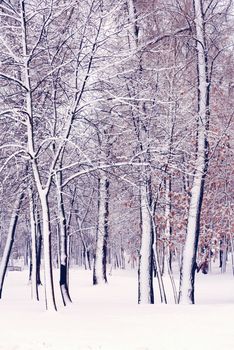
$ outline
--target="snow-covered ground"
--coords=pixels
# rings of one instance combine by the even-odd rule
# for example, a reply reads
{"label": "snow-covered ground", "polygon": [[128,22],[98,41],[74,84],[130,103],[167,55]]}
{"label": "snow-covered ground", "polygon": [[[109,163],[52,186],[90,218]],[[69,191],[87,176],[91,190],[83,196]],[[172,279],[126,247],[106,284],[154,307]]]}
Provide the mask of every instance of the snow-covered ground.
{"label": "snow-covered ground", "polygon": [[[167,305],[137,305],[137,284],[136,271],[114,271],[107,286],[91,286],[92,279],[91,272],[82,270],[71,270],[71,292],[73,299],[73,304],[65,309],[59,303],[59,313],[49,313],[44,310],[44,304],[32,302],[30,298],[30,287],[27,283],[28,271],[8,272],[2,300],[0,302],[0,350],[124,350],[234,350],[234,326],[233,322],[234,310],[234,277],[230,274],[222,274],[216,273],[208,275],[197,274],[197,282],[196,305],[187,306],[175,305],[171,302]],[[159,300],[157,287],[154,296]],[[172,300],[171,294],[168,299]]]}

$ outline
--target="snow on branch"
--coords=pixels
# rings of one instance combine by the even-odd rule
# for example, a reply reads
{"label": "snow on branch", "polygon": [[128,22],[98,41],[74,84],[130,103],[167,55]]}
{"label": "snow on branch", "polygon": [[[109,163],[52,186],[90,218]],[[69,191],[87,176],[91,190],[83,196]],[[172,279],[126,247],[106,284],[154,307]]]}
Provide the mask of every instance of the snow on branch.
{"label": "snow on branch", "polygon": [[[77,172],[72,175],[64,181],[61,187],[63,188],[64,187],[71,181],[77,177],[88,174],[94,172],[98,170],[104,170],[117,167],[128,166],[147,166],[151,165],[147,162],[138,162],[140,163],[132,162],[119,162],[121,163],[105,164],[104,164],[87,169],[84,169]],[[63,169],[64,171],[64,168]]]}
{"label": "snow on branch", "polygon": [[22,83],[22,81],[8,75],[4,73],[1,73],[0,71],[0,77],[4,78],[3,79],[11,81],[19,85],[24,89],[27,91],[28,91],[27,87]]}

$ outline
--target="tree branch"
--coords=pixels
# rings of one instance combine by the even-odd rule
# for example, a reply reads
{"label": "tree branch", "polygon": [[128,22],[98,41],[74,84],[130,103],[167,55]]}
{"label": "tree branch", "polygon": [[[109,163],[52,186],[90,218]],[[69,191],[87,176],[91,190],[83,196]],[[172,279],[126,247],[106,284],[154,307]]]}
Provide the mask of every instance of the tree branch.
{"label": "tree branch", "polygon": [[[121,163],[105,164],[90,168],[91,169],[84,169],[80,171],[75,173],[65,180],[63,184],[62,183],[61,188],[65,187],[68,183],[77,177],[88,174],[94,172],[98,170],[105,170],[111,168],[126,166],[147,166],[151,165],[147,162],[148,163],[141,163],[143,162],[138,163],[128,162],[119,162]],[[59,169],[58,171],[60,171]]]}
{"label": "tree branch", "polygon": [[28,91],[27,87],[22,83],[23,82],[13,77],[9,76],[6,74],[0,72],[0,77],[2,77],[2,78],[13,82],[19,85],[24,89],[27,91]]}

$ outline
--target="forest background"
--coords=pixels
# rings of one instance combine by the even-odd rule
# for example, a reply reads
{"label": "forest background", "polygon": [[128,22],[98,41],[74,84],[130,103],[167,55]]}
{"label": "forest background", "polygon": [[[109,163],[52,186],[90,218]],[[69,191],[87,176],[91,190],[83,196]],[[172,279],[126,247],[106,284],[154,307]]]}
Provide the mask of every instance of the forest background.
{"label": "forest background", "polygon": [[[69,267],[77,265],[93,270],[93,284],[107,283],[108,278],[107,269],[132,267],[138,269],[138,303],[154,303],[153,278],[158,278],[161,300],[166,303],[166,293],[162,275],[169,274],[176,303],[194,303],[195,271],[201,269],[205,273],[211,270],[213,262],[219,261],[221,271],[225,273],[227,258],[231,259],[234,272],[233,221],[233,7],[232,1],[199,0],[142,1],[136,0],[96,0],[78,1],[46,0],[40,1],[0,0],[1,31],[0,38],[0,132],[0,194],[1,198],[0,243],[1,264],[0,269],[0,296],[3,289],[7,268],[19,267],[19,259],[23,260],[23,265],[29,265],[33,299],[39,299],[38,286],[43,283],[47,310],[57,310],[57,304],[54,291],[54,270],[59,267],[61,295],[65,306],[73,300],[69,290]],[[180,287],[176,288],[173,275],[174,270],[180,272]],[[43,279],[40,271],[42,267],[44,272]]]}

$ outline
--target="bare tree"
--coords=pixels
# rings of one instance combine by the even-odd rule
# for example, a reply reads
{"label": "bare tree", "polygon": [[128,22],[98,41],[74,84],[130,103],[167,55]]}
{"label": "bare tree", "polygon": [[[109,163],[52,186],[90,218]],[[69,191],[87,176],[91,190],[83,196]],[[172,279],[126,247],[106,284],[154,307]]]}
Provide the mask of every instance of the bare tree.
{"label": "bare tree", "polygon": [[[208,44],[210,37],[209,28],[206,23],[212,21],[216,16],[217,11],[216,6],[211,2],[206,7],[206,2],[202,0],[193,0],[194,12],[194,23],[195,31],[197,74],[197,123],[196,146],[196,158],[194,166],[194,171],[190,199],[185,243],[183,251],[183,257],[181,270],[179,300],[180,303],[195,303],[194,288],[196,265],[196,259],[200,228],[200,220],[202,207],[205,179],[208,168],[209,152],[208,135],[210,119],[210,92],[214,61],[217,54],[211,59],[212,45]],[[226,5],[221,4],[220,12],[226,9]],[[230,2],[227,7],[229,8]]]}

